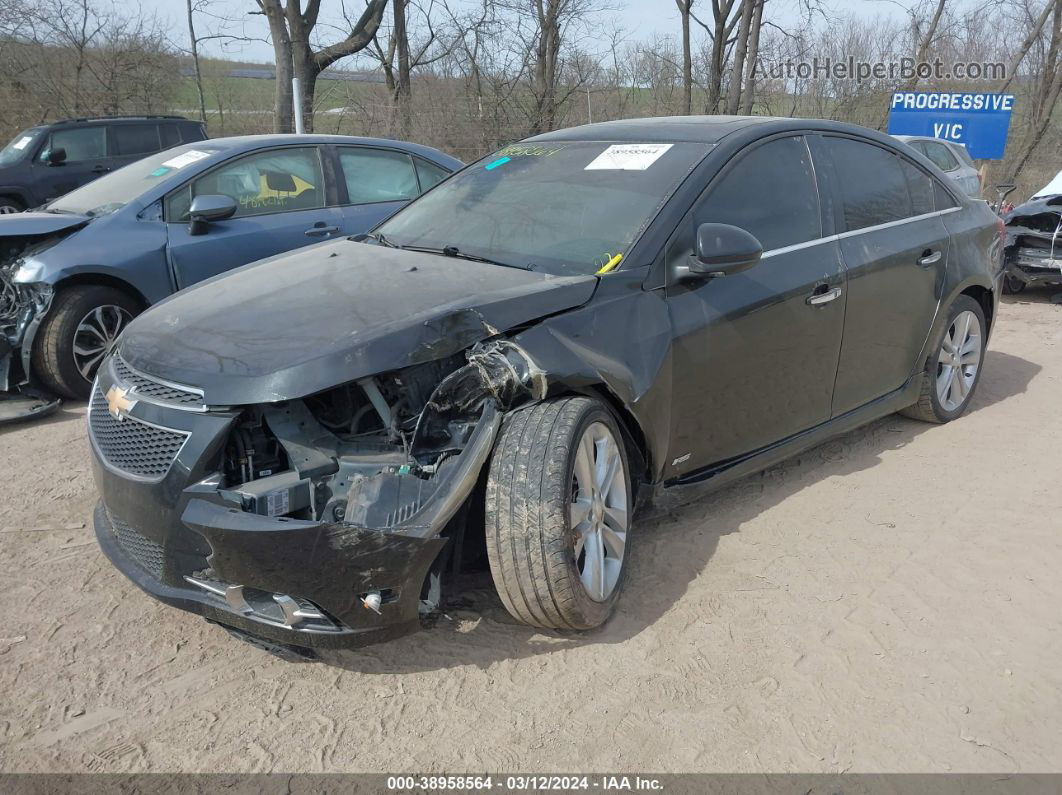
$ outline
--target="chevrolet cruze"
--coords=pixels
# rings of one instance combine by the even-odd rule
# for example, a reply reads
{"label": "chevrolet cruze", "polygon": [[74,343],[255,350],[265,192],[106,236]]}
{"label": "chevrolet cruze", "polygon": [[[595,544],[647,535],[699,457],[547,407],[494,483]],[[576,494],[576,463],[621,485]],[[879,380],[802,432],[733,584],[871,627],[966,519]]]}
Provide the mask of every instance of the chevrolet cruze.
{"label": "chevrolet cruze", "polygon": [[99,544],[117,567],[153,597],[260,639],[308,647],[356,646],[409,632],[444,599],[448,575],[477,547],[484,550],[500,599],[515,619],[537,627],[579,631],[599,626],[616,609],[637,543],[636,507],[662,492],[717,487],[892,411],[940,424],[966,412],[978,384],[999,295],[1002,227],[984,202],[966,197],[926,158],[883,134],[842,123],[771,118],[681,117],[608,122],[549,133],[506,147],[457,173],[366,234],[286,254],[205,282],[160,303],[130,323],[92,390],[88,427],[101,499],[94,517]]}

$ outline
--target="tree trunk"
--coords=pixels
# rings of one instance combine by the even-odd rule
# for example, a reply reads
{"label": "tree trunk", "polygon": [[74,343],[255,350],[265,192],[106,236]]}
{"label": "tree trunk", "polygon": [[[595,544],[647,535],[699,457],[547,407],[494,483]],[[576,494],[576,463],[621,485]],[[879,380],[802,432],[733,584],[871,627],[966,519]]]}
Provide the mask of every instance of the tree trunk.
{"label": "tree trunk", "polygon": [[734,115],[738,113],[740,106],[742,82],[753,14],[754,0],[743,0],[737,39],[735,46],[735,54],[727,100],[727,114]]}
{"label": "tree trunk", "polygon": [[680,13],[682,29],[682,70],[683,92],[681,112],[685,115],[690,115],[692,111],[692,62],[690,28],[690,14],[693,0],[675,0]]}
{"label": "tree trunk", "polygon": [[755,99],[756,75],[758,60],[759,41],[762,25],[762,16],[763,6],[766,0],[754,0],[755,6],[751,27],[748,50],[746,58],[746,75],[745,86],[742,96],[740,114],[751,116]]}
{"label": "tree trunk", "polygon": [[196,87],[201,119],[205,124],[206,120],[206,112],[204,92],[198,52],[198,41],[195,32],[193,14],[193,0],[186,0],[187,18],[190,41],[190,51],[193,62],[194,76]]}
{"label": "tree trunk", "polygon": [[397,60],[397,73],[392,96],[395,107],[400,138],[409,138],[412,125],[412,105],[411,72],[409,42],[406,21],[406,10],[407,0],[393,0],[393,18],[394,24],[393,35],[395,39],[395,52]]}

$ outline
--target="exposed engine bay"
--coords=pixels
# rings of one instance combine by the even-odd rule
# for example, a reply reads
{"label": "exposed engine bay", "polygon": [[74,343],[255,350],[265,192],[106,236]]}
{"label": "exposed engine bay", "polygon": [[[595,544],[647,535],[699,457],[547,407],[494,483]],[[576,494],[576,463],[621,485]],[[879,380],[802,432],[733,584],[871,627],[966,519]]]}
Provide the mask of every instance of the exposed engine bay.
{"label": "exposed engine bay", "polygon": [[[493,439],[502,411],[524,399],[540,399],[546,392],[545,378],[521,349],[509,341],[494,341],[457,355],[366,378],[302,399],[244,409],[234,427],[223,455],[224,490],[238,497],[245,511],[265,516],[336,522],[381,530],[398,527],[439,530],[468,494],[472,484],[454,488],[466,449],[478,432]],[[424,515],[437,495],[446,495],[447,509]]]}

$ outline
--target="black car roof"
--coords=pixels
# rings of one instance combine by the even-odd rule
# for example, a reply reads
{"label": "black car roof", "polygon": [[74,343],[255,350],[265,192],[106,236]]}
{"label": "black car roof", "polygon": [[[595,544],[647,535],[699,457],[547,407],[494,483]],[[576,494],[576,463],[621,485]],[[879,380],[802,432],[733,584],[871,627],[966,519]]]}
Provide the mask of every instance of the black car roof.
{"label": "black car roof", "polygon": [[788,130],[831,130],[841,132],[856,132],[878,139],[883,137],[881,133],[857,125],[813,119],[757,116],[699,115],[657,117],[617,120],[584,125],[541,134],[526,140],[531,141],[604,141],[627,142],[689,142],[713,144],[735,132],[757,128],[763,134]]}
{"label": "black car roof", "polygon": [[128,116],[105,116],[62,119],[40,125],[38,127],[52,127],[66,125],[74,125],[90,123],[105,123],[112,124],[135,123],[149,121],[153,122],[202,124],[202,121],[175,115],[130,115]]}

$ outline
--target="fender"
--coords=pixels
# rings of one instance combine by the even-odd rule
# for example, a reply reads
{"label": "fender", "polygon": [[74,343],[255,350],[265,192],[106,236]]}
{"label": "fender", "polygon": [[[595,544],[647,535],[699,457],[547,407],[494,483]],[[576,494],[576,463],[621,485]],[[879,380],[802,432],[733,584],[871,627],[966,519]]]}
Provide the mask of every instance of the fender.
{"label": "fender", "polygon": [[627,431],[644,446],[645,480],[656,483],[662,476],[670,439],[672,362],[672,326],[667,306],[657,291],[643,291],[644,270],[637,269],[612,273],[598,288],[599,299],[588,305],[548,318],[511,337],[545,374],[548,396],[572,392],[606,397]]}

